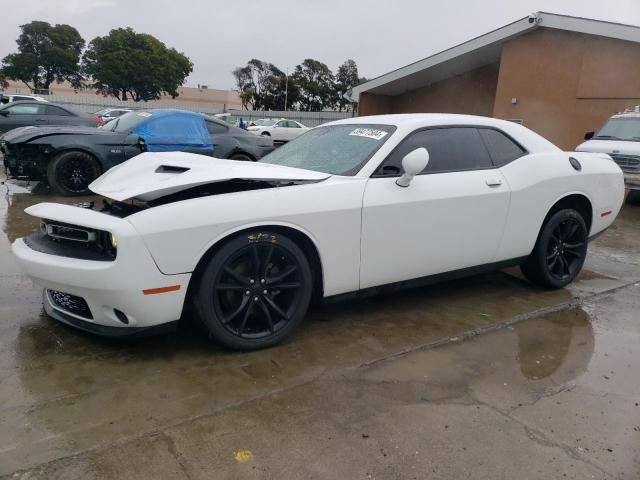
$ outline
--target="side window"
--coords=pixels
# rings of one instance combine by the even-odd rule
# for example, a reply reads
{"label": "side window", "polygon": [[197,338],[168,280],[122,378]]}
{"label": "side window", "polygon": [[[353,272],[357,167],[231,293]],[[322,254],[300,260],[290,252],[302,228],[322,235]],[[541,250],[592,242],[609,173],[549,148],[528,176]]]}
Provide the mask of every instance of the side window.
{"label": "side window", "polygon": [[483,128],[478,130],[493,160],[494,165],[498,167],[502,166],[526,154],[526,152],[523,148],[502,132],[492,129]]}
{"label": "side window", "polygon": [[44,113],[44,109],[43,105],[35,104],[18,104],[8,108],[11,114],[32,115],[40,115]]}
{"label": "side window", "polygon": [[417,148],[424,147],[428,150],[430,158],[429,163],[424,173],[435,173],[493,168],[493,164],[477,130],[472,127],[451,127],[447,128],[436,128],[419,131],[409,135],[390,155],[373,176],[395,176],[401,173],[401,161],[405,155]]}
{"label": "side window", "polygon": [[61,108],[51,105],[47,105],[46,108],[46,115],[65,116],[71,116],[69,112],[66,111]]}
{"label": "side window", "polygon": [[227,132],[227,128],[223,125],[221,125],[215,122],[210,121],[206,121],[206,125],[208,130],[210,134],[222,134]]}
{"label": "side window", "polygon": [[294,121],[288,121],[287,124],[288,128],[300,128],[300,126]]}
{"label": "side window", "polygon": [[282,120],[278,122],[277,122],[275,126],[280,127],[285,127],[286,129],[288,122],[286,120]]}

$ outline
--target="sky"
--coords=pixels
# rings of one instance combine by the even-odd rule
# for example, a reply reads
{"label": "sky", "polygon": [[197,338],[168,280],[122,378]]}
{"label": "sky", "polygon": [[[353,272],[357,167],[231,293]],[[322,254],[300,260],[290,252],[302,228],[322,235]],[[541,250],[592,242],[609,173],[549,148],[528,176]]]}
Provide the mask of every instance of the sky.
{"label": "sky", "polygon": [[545,11],[629,24],[640,25],[640,0],[328,0],[241,0],[19,0],[0,0],[0,58],[17,50],[15,40],[19,34],[19,25],[35,20],[69,24],[77,28],[87,43],[97,36],[105,35],[113,28],[130,26],[136,31],[152,34],[169,46],[186,54],[195,65],[185,85],[205,84],[212,88],[228,89],[234,87],[232,70],[253,58],[268,61],[289,72],[307,57],[325,62],[334,72],[345,59],[355,59],[361,76],[372,78],[468,40],[537,11]]}

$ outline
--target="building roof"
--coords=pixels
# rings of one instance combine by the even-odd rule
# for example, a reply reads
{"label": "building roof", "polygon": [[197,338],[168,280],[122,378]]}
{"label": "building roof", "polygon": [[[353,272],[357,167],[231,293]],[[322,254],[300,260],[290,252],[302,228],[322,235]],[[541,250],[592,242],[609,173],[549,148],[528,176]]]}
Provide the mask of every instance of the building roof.
{"label": "building roof", "polygon": [[536,12],[490,32],[375,78],[353,88],[349,95],[353,101],[358,101],[360,94],[365,92],[384,95],[395,96],[469,71],[499,61],[503,43],[518,36],[542,27],[595,35],[640,43],[640,27],[591,19],[541,12]]}

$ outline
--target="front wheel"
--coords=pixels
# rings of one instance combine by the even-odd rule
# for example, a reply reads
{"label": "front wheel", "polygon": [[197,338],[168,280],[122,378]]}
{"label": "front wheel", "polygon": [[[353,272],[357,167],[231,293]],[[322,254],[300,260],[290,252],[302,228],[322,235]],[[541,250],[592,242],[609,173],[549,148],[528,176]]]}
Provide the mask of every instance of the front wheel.
{"label": "front wheel", "polygon": [[50,186],[56,193],[64,195],[81,195],[89,193],[88,185],[99,176],[101,172],[100,166],[98,162],[94,157],[87,153],[79,151],[67,151],[59,154],[50,161],[47,170],[47,178]]}
{"label": "front wheel", "polygon": [[521,267],[524,276],[533,283],[546,288],[559,289],[573,281],[580,271],[584,263],[587,251],[588,233],[584,220],[578,212],[572,209],[564,209],[554,213],[543,226],[533,251]]}
{"label": "front wheel", "polygon": [[282,234],[268,231],[251,231],[233,238],[212,257],[206,266],[195,294],[196,307],[202,322],[213,339],[234,350],[253,350],[272,346],[284,340],[303,320],[311,298],[312,288],[312,276],[309,263],[303,251],[290,239]]}

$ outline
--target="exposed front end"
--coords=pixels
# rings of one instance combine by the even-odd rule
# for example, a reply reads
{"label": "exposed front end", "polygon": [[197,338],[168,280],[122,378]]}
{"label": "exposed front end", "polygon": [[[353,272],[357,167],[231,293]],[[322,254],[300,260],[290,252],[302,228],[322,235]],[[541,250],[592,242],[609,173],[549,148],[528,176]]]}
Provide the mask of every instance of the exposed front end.
{"label": "exposed front end", "polygon": [[27,275],[37,284],[44,287],[44,306],[47,313],[55,319],[84,330],[104,335],[116,336],[135,334],[158,326],[171,324],[181,317],[190,274],[164,275],[159,270],[141,238],[128,221],[105,213],[73,206],[46,203],[30,207],[26,212],[41,219],[40,230],[15,241],[12,248],[15,255]]}

